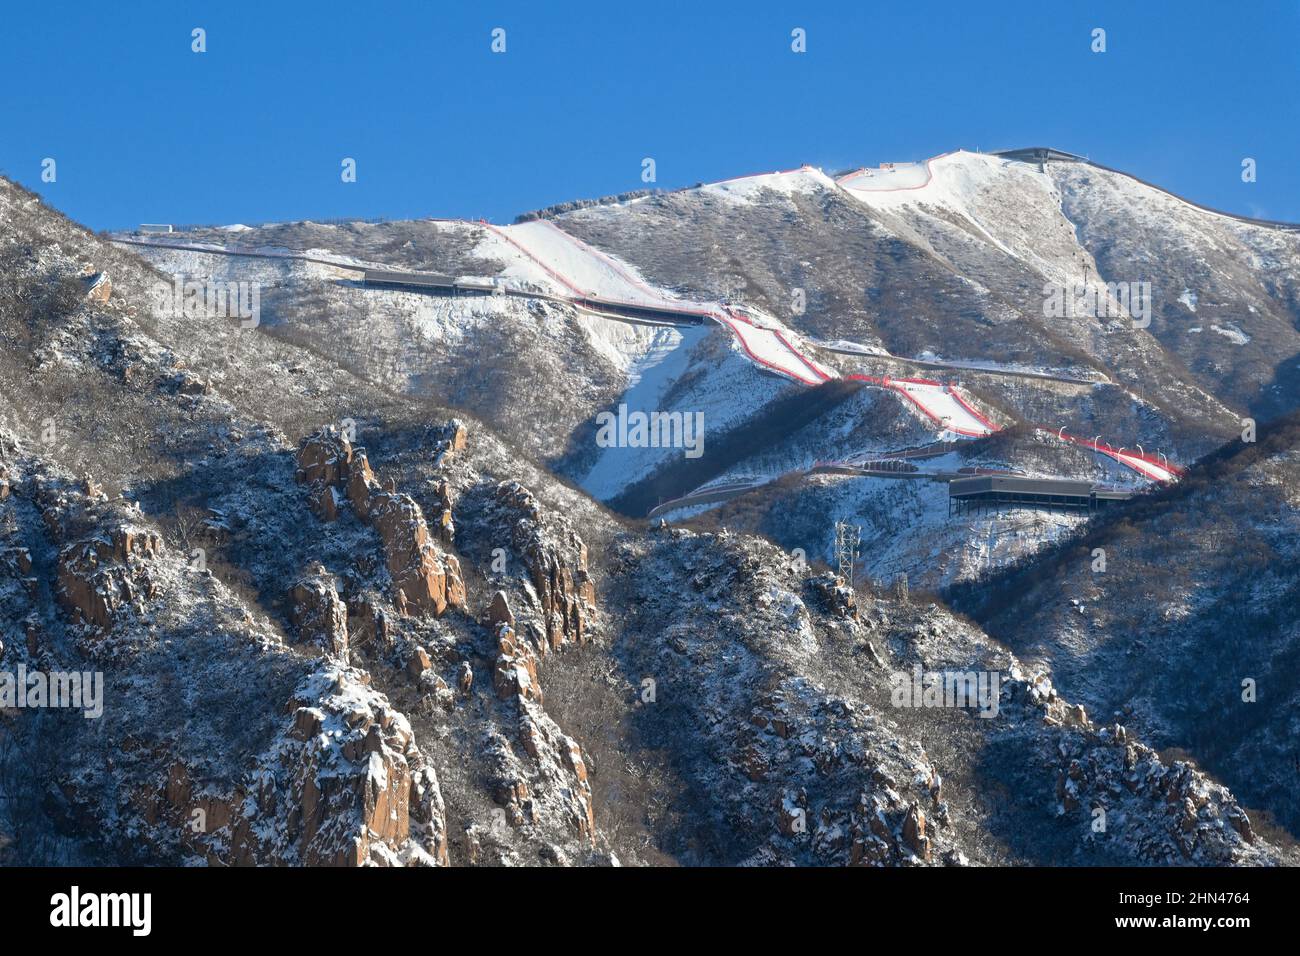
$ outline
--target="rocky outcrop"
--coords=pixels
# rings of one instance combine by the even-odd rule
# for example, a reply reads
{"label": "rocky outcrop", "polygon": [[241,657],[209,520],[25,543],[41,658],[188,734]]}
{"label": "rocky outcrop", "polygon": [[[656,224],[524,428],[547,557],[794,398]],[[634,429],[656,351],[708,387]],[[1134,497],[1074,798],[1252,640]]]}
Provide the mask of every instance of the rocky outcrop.
{"label": "rocky outcrop", "polygon": [[497,783],[494,792],[496,802],[504,806],[511,826],[557,824],[591,846],[595,846],[596,834],[591,788],[585,759],[578,743],[565,733],[542,708],[534,676],[530,674],[526,683],[523,673],[515,673],[498,686],[498,692],[514,699],[518,706],[518,744],[525,754],[521,758],[510,741],[500,738],[488,748],[488,756],[495,761]]}
{"label": "rocky outcrop", "polygon": [[537,677],[538,656],[525,642],[518,639],[510,626],[503,624],[497,630],[498,654],[494,670],[494,685],[498,698],[504,700],[512,698],[529,699],[542,703],[543,695]]}
{"label": "rocky outcrop", "polygon": [[139,611],[158,594],[159,583],[151,565],[163,550],[160,534],[137,523],[136,516],[124,504],[106,501],[97,487],[87,481],[78,489],[66,482],[48,481],[42,485],[39,495],[46,523],[56,541],[67,541],[58,554],[56,592],[63,606],[74,618],[102,635],[112,629],[120,614],[129,607]]}
{"label": "rocky outcrop", "polygon": [[[309,504],[321,520],[335,521],[345,496],[359,518],[372,526],[381,539],[385,563],[394,587],[394,600],[400,613],[442,615],[449,608],[465,608],[466,594],[458,558],[441,550],[433,540],[420,505],[410,496],[382,486],[371,467],[364,449],[353,447],[345,436],[332,429],[325,429],[305,439],[298,453],[298,480],[308,486]],[[449,541],[454,529],[451,518],[449,493],[440,497],[446,504],[439,526],[443,541]]]}
{"label": "rocky outcrop", "polygon": [[468,446],[468,427],[462,420],[452,418],[442,430],[441,434],[436,441],[433,454],[435,466],[439,467],[449,462],[453,456],[463,451]]}
{"label": "rocky outcrop", "polygon": [[346,664],[349,644],[347,608],[339,595],[333,578],[322,565],[317,565],[290,588],[291,620],[297,629],[297,641],[318,646],[328,655]]}
{"label": "rocky outcrop", "polygon": [[323,484],[340,486],[348,480],[353,453],[350,443],[343,435],[331,429],[324,429],[305,441],[298,452],[297,461],[299,471],[298,480],[308,484]]}
{"label": "rocky outcrop", "polygon": [[327,428],[309,438],[301,447],[297,455],[298,480],[308,486],[309,504],[319,519],[326,521],[337,520],[340,501],[338,489],[344,486],[348,480],[352,458],[352,448],[346,438]]}
{"label": "rocky outcrop", "polygon": [[596,608],[595,588],[587,567],[587,547],[568,520],[544,510],[534,495],[517,481],[499,483],[493,494],[493,508],[506,521],[512,550],[521,560],[527,573],[547,643],[552,650],[567,642],[582,643]]}
{"label": "rocky outcrop", "polygon": [[[539,822],[543,815],[558,819],[571,832],[594,845],[596,835],[591,789],[585,760],[578,743],[564,733],[543,708],[544,696],[538,675],[540,655],[546,653],[547,645],[538,632],[533,640],[516,633],[515,619],[504,591],[497,591],[482,620],[496,640],[497,654],[493,669],[493,688],[498,700],[516,705],[518,735],[515,742],[500,740],[497,756],[501,766],[495,800],[504,806],[512,826]],[[472,685],[472,671],[465,665],[458,680],[462,691],[467,693]],[[515,754],[515,743],[521,746],[528,763]]]}
{"label": "rocky outcrop", "polygon": [[1047,726],[1058,728],[1056,746],[1049,751],[1059,760],[1055,792],[1059,815],[1082,815],[1088,824],[1088,839],[1093,842],[1104,840],[1107,832],[1120,825],[1135,857],[1149,865],[1226,865],[1236,862],[1242,846],[1256,843],[1256,836],[1250,820],[1231,793],[1186,761],[1163,762],[1154,750],[1130,738],[1123,725],[1096,727],[1078,709],[1065,704],[1052,694],[1041,701]]}
{"label": "rocky outcrop", "polygon": [[86,299],[99,304],[108,304],[112,293],[113,285],[109,275],[105,272],[98,272],[83,276],[82,280],[86,290]]}
{"label": "rocky outcrop", "polygon": [[416,745],[408,721],[367,685],[365,673],[332,665],[314,673],[287,706],[291,715],[277,744],[262,760],[253,787],[225,791],[217,784],[192,779],[186,764],[175,761],[148,815],[185,822],[180,831],[191,849],[217,865],[289,865],[328,866],[395,865],[447,865],[447,824],[438,778]]}
{"label": "rocky outcrop", "polygon": [[[578,743],[563,732],[543,708],[544,696],[539,676],[541,658],[567,644],[586,642],[595,609],[595,589],[587,569],[587,548],[568,521],[545,510],[529,490],[517,482],[504,482],[490,489],[486,506],[488,525],[486,537],[507,543],[522,566],[521,600],[515,608],[505,590],[497,590],[480,616],[496,647],[491,686],[498,700],[514,707],[517,721],[515,738],[500,737],[491,752],[498,763],[496,797],[512,827],[549,821],[559,824],[592,847],[596,839],[592,795],[586,760]],[[462,672],[463,687],[469,687],[473,674]],[[552,856],[561,852],[550,846]]]}
{"label": "rocky outcrop", "polygon": [[515,624],[514,616],[511,611],[508,598],[504,591],[499,590],[494,593],[490,604],[484,616],[484,623],[493,634],[497,633],[501,625],[505,625],[513,631]]}
{"label": "rocky outcrop", "polygon": [[[491,626],[496,637],[498,653],[493,670],[493,687],[498,699],[516,705],[518,736],[514,743],[501,738],[496,753],[500,768],[495,800],[505,807],[512,826],[540,822],[543,817],[557,819],[571,832],[594,845],[596,835],[591,789],[585,760],[578,743],[564,733],[543,708],[544,697],[538,677],[539,651],[515,633],[503,594],[498,591],[489,614],[500,619]],[[472,671],[464,667],[458,680],[463,693],[472,687]],[[526,764],[515,752],[515,743],[521,746],[528,759]]]}
{"label": "rocky outcrop", "polygon": [[447,480],[440,480],[435,483],[434,490],[437,502],[435,528],[439,539],[446,544],[450,544],[454,539],[456,530],[453,515],[453,507],[454,503],[452,490]]}
{"label": "rocky outcrop", "polygon": [[[110,499],[89,475],[78,479],[50,468],[41,458],[16,455],[13,463],[0,465],[13,480],[14,500],[0,498],[0,588],[0,634],[8,623],[15,635],[21,634],[30,657],[38,657],[49,629],[40,577],[49,575],[49,593],[71,624],[80,649],[97,657],[113,656],[117,651],[148,639],[148,633],[124,625],[142,621],[163,592],[167,560],[161,534],[146,522],[138,507],[120,498]],[[44,553],[47,543],[54,548],[52,567],[37,569],[33,555],[38,549]],[[20,499],[24,509],[34,505],[33,524],[23,529],[15,504]],[[5,579],[11,580],[17,588],[5,588]],[[0,452],[6,443],[0,434]]]}
{"label": "rocky outcrop", "polygon": [[848,837],[848,863],[855,866],[887,866],[907,863],[918,864],[934,863],[933,840],[927,833],[927,816],[917,803],[903,803],[892,785],[887,785],[864,791],[849,818]]}
{"label": "rocky outcrop", "polygon": [[156,595],[155,587],[143,563],[105,563],[100,554],[99,541],[71,545],[60,554],[58,568],[58,593],[66,608],[79,620],[103,632],[110,631],[118,614],[125,607],[136,607],[142,610],[144,601]]}
{"label": "rocky outcrop", "polygon": [[816,594],[823,609],[837,617],[857,619],[858,615],[857,601],[853,590],[845,583],[844,579],[835,574],[828,572],[808,578],[808,586],[812,592]]}
{"label": "rocky outcrop", "polygon": [[372,496],[383,492],[364,451],[359,451],[355,459],[355,463],[349,465],[346,475],[346,486],[347,496],[357,515],[363,520],[368,520],[370,513]]}
{"label": "rocky outcrop", "polygon": [[904,845],[916,856],[925,862],[930,862],[930,842],[926,835],[926,818],[924,812],[915,804],[911,804],[908,809],[902,828],[902,837]]}
{"label": "rocky outcrop", "polygon": [[387,568],[395,586],[398,609],[403,613],[430,613],[441,616],[448,607],[464,608],[466,598],[458,559],[440,550],[431,539],[422,511],[417,503],[407,495],[388,492],[377,492],[368,497],[368,518],[381,539]]}

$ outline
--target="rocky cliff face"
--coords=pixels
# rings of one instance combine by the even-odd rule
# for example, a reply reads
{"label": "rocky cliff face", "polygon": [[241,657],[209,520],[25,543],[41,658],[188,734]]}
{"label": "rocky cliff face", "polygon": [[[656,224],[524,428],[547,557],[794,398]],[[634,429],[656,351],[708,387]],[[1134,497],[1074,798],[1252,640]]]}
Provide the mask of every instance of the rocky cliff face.
{"label": "rocky cliff face", "polygon": [[[246,621],[226,621],[204,652],[173,651],[175,641],[200,641],[207,612],[231,607],[230,594],[213,589],[162,544],[162,536],[136,507],[108,499],[93,483],[62,478],[36,459],[21,457],[5,463],[13,483],[3,516],[17,557],[6,565],[7,574],[52,571],[54,579],[5,590],[7,610],[23,613],[28,640],[3,651],[4,668],[101,674],[107,690],[101,701],[108,738],[77,733],[92,722],[80,721],[58,745],[67,761],[24,782],[63,808],[70,820],[103,820],[103,844],[133,859],[179,859],[192,854],[221,865],[266,864],[446,863],[446,833],[436,775],[423,758],[405,718],[370,688],[367,674],[321,659],[315,666]],[[331,657],[347,659],[346,614],[331,584],[319,575],[294,587],[295,611],[306,640],[318,642]],[[220,738],[228,748],[264,740],[265,749],[233,776],[239,754],[210,751],[199,742],[219,726],[224,706],[253,730],[246,738]],[[199,687],[201,729],[175,723],[176,694],[194,695]],[[7,755],[17,760],[27,748],[57,746],[53,740],[27,739],[21,726],[11,729],[20,749]],[[224,654],[248,655],[253,672],[221,660]],[[175,652],[189,665],[179,675],[165,660]],[[263,679],[267,686],[240,689],[238,679]],[[105,796],[122,801],[108,819]]]}
{"label": "rocky cliff face", "polygon": [[339,595],[335,582],[324,566],[318,564],[293,586],[289,595],[292,603],[291,620],[299,628],[297,638],[300,642],[317,645],[329,656],[346,662],[348,658],[348,608]]}
{"label": "rocky cliff face", "polygon": [[446,865],[447,857],[444,809],[436,775],[414,741],[409,722],[368,686],[366,675],[331,665],[312,673],[286,705],[292,716],[273,750],[262,756],[249,789],[238,787],[229,793],[194,780],[183,762],[171,765],[164,791],[141,794],[147,818],[176,827],[185,850],[220,865]]}
{"label": "rocky cliff face", "polygon": [[[327,430],[305,439],[298,456],[301,481],[307,484],[314,512],[325,521],[336,520],[343,491],[358,517],[372,525],[381,540],[386,567],[395,589],[394,599],[400,612],[442,614],[450,607],[464,609],[466,597],[457,557],[443,552],[431,537],[422,509],[410,496],[397,493],[394,486],[384,490],[375,476],[363,448],[354,450],[346,438]],[[441,527],[452,528],[449,506],[440,511]]]}
{"label": "rocky cliff face", "polygon": [[594,585],[587,567],[587,548],[569,521],[544,512],[535,496],[516,481],[502,482],[493,490],[488,519],[498,525],[497,533],[510,543],[512,551],[522,563],[527,575],[526,591],[541,622],[546,645],[554,651],[567,642],[585,642],[587,624],[596,602]]}

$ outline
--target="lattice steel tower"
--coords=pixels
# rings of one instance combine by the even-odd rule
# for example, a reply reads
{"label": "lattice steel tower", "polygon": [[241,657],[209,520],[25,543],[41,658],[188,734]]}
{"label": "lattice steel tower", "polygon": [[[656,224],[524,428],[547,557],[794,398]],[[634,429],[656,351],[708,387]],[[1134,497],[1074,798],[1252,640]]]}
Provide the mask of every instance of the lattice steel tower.
{"label": "lattice steel tower", "polygon": [[853,570],[858,551],[861,530],[859,526],[851,525],[846,522],[837,521],[835,526],[836,530],[836,538],[835,549],[839,575],[850,587],[853,583]]}

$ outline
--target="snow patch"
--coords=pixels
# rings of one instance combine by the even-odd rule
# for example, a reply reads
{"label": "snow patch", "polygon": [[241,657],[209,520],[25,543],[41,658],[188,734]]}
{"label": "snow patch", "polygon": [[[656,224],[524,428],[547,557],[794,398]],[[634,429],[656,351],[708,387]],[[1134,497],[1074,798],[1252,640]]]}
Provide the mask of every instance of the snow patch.
{"label": "snow patch", "polygon": [[1243,332],[1236,324],[1229,322],[1225,322],[1221,325],[1217,324],[1210,325],[1212,330],[1228,339],[1237,345],[1244,345],[1250,341],[1250,336]]}

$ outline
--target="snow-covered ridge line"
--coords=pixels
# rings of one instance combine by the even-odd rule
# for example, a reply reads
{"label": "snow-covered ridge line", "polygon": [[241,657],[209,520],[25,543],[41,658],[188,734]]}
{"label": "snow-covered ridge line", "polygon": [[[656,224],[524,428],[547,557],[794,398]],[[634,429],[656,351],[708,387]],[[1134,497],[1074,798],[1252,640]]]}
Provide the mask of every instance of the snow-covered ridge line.
{"label": "snow-covered ridge line", "polygon": [[195,242],[187,243],[116,236],[110,240],[115,243],[229,256],[284,259],[314,263],[357,271],[364,271],[369,267],[387,267],[380,263],[373,263],[342,256],[324,256],[274,247],[234,247]]}
{"label": "snow-covered ridge line", "polygon": [[[474,226],[500,244],[493,252],[507,260],[506,277],[525,283],[524,288],[554,286],[558,299],[599,314],[600,308],[656,311],[697,321],[709,318],[728,329],[743,352],[756,364],[801,384],[815,386],[838,376],[803,352],[797,336],[772,319],[716,303],[689,302],[650,285],[631,267],[569,234],[550,219],[536,219],[509,226],[454,220],[436,221]],[[893,391],[951,434],[968,438],[986,437],[1000,428],[958,392],[955,384],[930,380],[849,375],[854,379]],[[935,162],[966,152],[958,149],[926,160],[920,164],[888,165],[877,171],[861,169],[833,180],[813,167],[735,177],[707,185],[718,186],[782,176],[809,175],[868,203],[881,194],[925,189],[936,184]],[[119,239],[127,243],[209,252],[294,259],[349,269],[364,267],[355,260],[273,249],[231,249],[200,243],[187,244],[135,239]],[[1109,456],[1149,478],[1162,481],[1174,480],[1179,469],[1146,456],[1075,441]],[[879,178],[897,184],[878,188],[867,181]],[[1064,431],[1042,428],[1066,441]],[[506,293],[525,294],[521,289],[502,288]],[[960,202],[960,189],[948,198]],[[992,157],[997,154],[969,154]]]}
{"label": "snow-covered ridge line", "polygon": [[[543,219],[504,228],[484,221],[438,220],[446,223],[479,226],[539,271],[535,274],[516,274],[513,279],[527,281],[548,280],[559,289],[555,296],[505,287],[506,294],[538,296],[570,303],[593,314],[602,315],[601,308],[651,309],[679,315],[696,322],[711,318],[731,331],[751,360],[783,376],[808,385],[817,385],[831,376],[823,368],[802,355],[783,334],[753,324],[747,319],[722,307],[678,299],[651,287],[624,265]],[[201,253],[301,261],[364,272],[370,266],[390,267],[343,257],[325,257],[270,247],[232,248],[197,242],[188,243],[117,237],[113,242]],[[587,283],[597,288],[584,288],[553,261],[558,250],[567,265],[577,265]],[[562,253],[566,245],[573,251],[566,257]]]}
{"label": "snow-covered ridge line", "polygon": [[1300,223],[1270,220],[1246,216],[1206,206],[1172,191],[1143,179],[1133,174],[1086,159],[1082,162],[1095,168],[1128,178],[1140,184],[1169,196],[1199,211],[1253,225],[1292,231],[1300,231]]}
{"label": "snow-covered ridge line", "polygon": [[[1032,152],[1029,150],[1009,150],[986,153],[958,149],[939,154],[917,163],[886,164],[878,168],[863,167],[835,178],[834,182],[855,196],[916,190],[926,188],[934,182],[933,163],[959,153],[969,152],[973,155],[993,157],[1003,161],[1033,164],[1040,161],[1012,154]],[[1090,159],[1056,150],[1049,151],[1057,154],[1040,162],[1063,162],[1080,164],[1120,176],[1168,196],[1198,211],[1252,225],[1300,232],[1300,223],[1289,222],[1251,217],[1210,207],[1126,171],[1110,167]],[[869,179],[902,177],[918,168],[924,169],[925,177],[923,182],[881,187],[870,186]]]}
{"label": "snow-covered ridge line", "polygon": [[[654,288],[617,260],[572,236],[551,222],[540,220],[509,227],[442,219],[449,223],[478,225],[502,240],[563,290],[556,298],[599,314],[599,307],[651,308],[687,316],[695,321],[710,318],[730,331],[745,354],[758,365],[801,384],[813,387],[838,376],[806,355],[772,319],[772,328],[759,324],[736,309],[678,299]],[[893,391],[945,430],[965,438],[982,438],[1000,429],[960,393],[955,385],[927,379],[878,377],[853,374],[846,377]],[[206,253],[296,260],[361,271],[369,264],[345,257],[327,257],[268,247],[230,248],[204,243],[181,243],[123,238],[116,242]],[[1043,431],[1109,456],[1153,480],[1172,481],[1178,474],[1176,467],[1107,446],[1079,440],[1045,427]],[[564,265],[575,266],[596,289],[585,289],[560,268],[561,263],[547,261],[555,250],[565,250]],[[526,294],[507,289],[509,294]]]}

